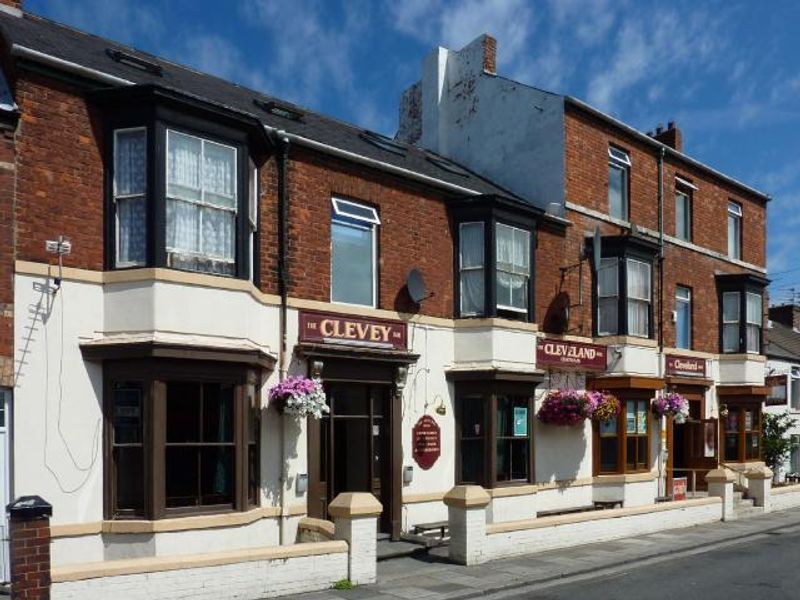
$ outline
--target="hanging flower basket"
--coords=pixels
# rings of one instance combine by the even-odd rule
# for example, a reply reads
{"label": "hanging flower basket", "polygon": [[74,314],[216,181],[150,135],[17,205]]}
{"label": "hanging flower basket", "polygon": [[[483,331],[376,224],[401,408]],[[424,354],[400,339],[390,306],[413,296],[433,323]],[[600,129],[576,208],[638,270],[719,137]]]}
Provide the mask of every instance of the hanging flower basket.
{"label": "hanging flower basket", "polygon": [[330,411],[323,388],[319,380],[298,376],[292,376],[272,387],[269,392],[269,402],[275,404],[278,411],[283,414],[301,418],[310,416],[316,419],[320,419],[322,415]]}
{"label": "hanging flower basket", "polygon": [[652,399],[652,412],[657,416],[672,416],[675,424],[682,424],[686,422],[689,414],[689,402],[686,398],[675,392],[671,392],[656,397]]}
{"label": "hanging flower basket", "polygon": [[621,405],[618,399],[613,394],[602,391],[589,391],[587,394],[591,412],[590,418],[595,421],[600,422],[607,422],[617,417],[621,411]]}
{"label": "hanging flower basket", "polygon": [[572,389],[552,390],[547,393],[538,412],[538,418],[543,423],[556,426],[571,427],[578,426],[591,415],[590,403],[586,392]]}

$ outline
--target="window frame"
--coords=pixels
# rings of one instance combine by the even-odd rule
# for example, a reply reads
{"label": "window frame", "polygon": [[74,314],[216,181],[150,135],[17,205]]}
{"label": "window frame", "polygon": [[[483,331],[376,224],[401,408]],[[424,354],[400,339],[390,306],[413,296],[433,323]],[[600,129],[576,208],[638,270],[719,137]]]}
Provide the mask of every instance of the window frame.
{"label": "window frame", "polygon": [[[526,286],[529,292],[530,288],[531,266],[530,260],[532,256],[531,247],[531,240],[532,236],[531,231],[523,228],[499,221],[494,224],[495,230],[495,253],[494,260],[495,282],[495,294],[497,297],[497,275],[502,272],[514,276],[524,276],[526,279]],[[501,270],[499,266],[497,243],[499,238],[498,231],[502,227],[507,228],[511,230],[512,240],[514,240],[518,234],[527,236],[528,268],[528,272],[523,274],[512,270],[512,271]],[[519,308],[500,303],[500,300],[496,298],[495,306],[497,311],[508,311],[523,314],[528,314],[528,305],[524,308]],[[531,301],[531,297],[527,295],[527,304],[530,305]],[[512,269],[517,266],[512,263]]]}
{"label": "window frame", "polygon": [[[251,488],[261,489],[260,459],[261,449],[261,435],[257,440],[258,469],[252,472],[258,480],[254,482],[249,481],[247,414],[248,386],[254,386],[254,400],[259,409],[256,413],[258,432],[261,426],[260,398],[261,394],[261,377],[257,369],[243,365],[198,361],[153,358],[124,361],[108,361],[104,367],[104,518],[111,520],[140,519],[153,520],[183,516],[247,511],[260,505],[260,493],[251,496]],[[166,507],[166,388],[168,382],[211,383],[229,383],[234,385],[233,430],[234,441],[233,492],[233,505]],[[116,509],[116,463],[112,455],[114,436],[114,382],[138,383],[142,390],[142,425],[143,462],[142,467],[144,507],[141,511]]]}
{"label": "window frame", "polygon": [[[366,203],[347,200],[335,196],[330,198],[332,210],[330,219],[329,274],[329,298],[331,303],[347,306],[378,308],[380,301],[379,295],[380,269],[380,256],[379,243],[381,222],[376,208]],[[333,245],[333,228],[335,223],[337,224],[369,231],[371,236],[371,261],[372,267],[371,288],[371,304],[347,302],[334,299]],[[355,216],[340,208],[339,204],[355,206],[369,210],[374,214],[373,218],[365,218],[361,216]]]}
{"label": "window frame", "polygon": [[[675,188],[675,238],[692,244],[693,234],[693,198],[694,192],[697,188],[686,180],[676,177]],[[685,212],[683,225],[686,231],[685,236],[680,235],[679,226],[680,225],[678,208],[681,196],[685,199]]]}
{"label": "window frame", "polygon": [[[451,206],[454,237],[453,245],[453,311],[457,318],[486,318],[497,317],[534,322],[536,317],[535,298],[537,227],[536,210],[495,196],[462,199],[453,202]],[[528,263],[529,267],[527,293],[528,306],[526,310],[505,308],[497,304],[497,268],[496,231],[499,224],[524,231],[529,234]],[[483,222],[484,266],[484,304],[481,311],[466,313],[462,310],[461,291],[461,225],[465,224]]]}
{"label": "window frame", "polygon": [[[722,455],[725,461],[743,463],[760,461],[763,455],[763,425],[764,413],[761,402],[744,401],[726,404],[729,415],[725,416],[721,425],[722,445]],[[747,444],[748,436],[752,436],[755,432],[758,436],[758,456],[747,457]],[[752,411],[758,415],[758,428],[745,428],[746,420],[746,413]],[[735,435],[737,439],[737,452],[735,458],[729,458],[728,453],[727,439]],[[737,430],[728,429],[728,417],[732,411],[738,415]]]}
{"label": "window frame", "polygon": [[[676,285],[674,301],[676,314],[675,325],[675,348],[691,350],[693,345],[694,338],[693,333],[693,322],[694,324],[693,313],[692,288],[682,285]],[[688,323],[687,336],[688,342],[686,346],[681,346],[679,340],[680,304],[685,304],[687,307]],[[680,291],[685,291],[686,295],[684,298],[680,297]]]}
{"label": "window frame", "polygon": [[[609,143],[608,150],[608,161],[609,175],[607,183],[608,191],[608,214],[612,217],[626,222],[630,221],[630,171],[632,166],[632,162],[630,158],[630,152]],[[620,202],[622,210],[622,216],[616,215],[612,213],[611,192],[611,176],[610,169],[617,169],[621,174],[623,186]]]}
{"label": "window frame", "polygon": [[[243,124],[225,115],[192,109],[183,110],[151,98],[153,90],[142,90],[141,94],[151,94],[144,98],[126,98],[120,102],[107,100],[114,109],[107,112],[107,126],[104,131],[105,143],[105,241],[104,260],[106,270],[117,270],[158,267],[205,275],[242,279],[252,278],[256,286],[260,284],[258,239],[251,255],[249,251],[248,229],[249,199],[251,192],[248,169],[250,159],[259,164],[254,152],[261,150]],[[236,208],[234,254],[234,273],[230,275],[169,265],[167,260],[166,241],[166,196],[167,128],[236,149],[237,204]],[[114,143],[116,130],[145,129],[147,154],[146,201],[146,264],[128,266],[117,263],[117,214],[114,196]]]}
{"label": "window frame", "polygon": [[[727,257],[736,260],[743,260],[743,208],[742,204],[733,200],[728,200],[727,209],[726,233],[727,241]],[[732,218],[735,225],[736,232],[733,241],[731,238],[731,226]],[[731,245],[732,241],[735,245],[735,253],[731,252]]]}
{"label": "window frame", "polygon": [[[616,468],[612,470],[602,469],[601,452],[601,441],[600,422],[593,422],[592,426],[593,436],[593,472],[594,476],[650,472],[653,458],[652,443],[654,417],[650,409],[650,394],[637,391],[629,391],[617,394],[621,407],[620,413],[615,417],[617,446]],[[628,468],[628,440],[633,438],[645,438],[646,456],[642,467]],[[629,402],[633,402],[638,407],[639,402],[645,405],[644,413],[636,412],[637,432],[631,435],[627,430],[627,411]],[[638,418],[640,414],[644,414],[646,419],[646,430],[644,434],[638,433]]]}
{"label": "window frame", "polygon": [[[486,233],[486,223],[483,221],[466,221],[458,223],[457,246],[458,249],[457,254],[458,267],[456,272],[458,281],[458,294],[459,310],[458,314],[462,317],[477,317],[481,316],[485,310],[486,302],[486,290],[485,288],[487,264],[485,249]],[[478,224],[481,229],[481,236],[483,240],[483,251],[481,263],[480,267],[464,267],[462,257],[462,248],[461,244],[463,237],[462,233],[465,226],[473,226]],[[476,311],[466,311],[464,308],[464,297],[462,284],[463,282],[462,273],[466,271],[481,272],[484,287],[483,292],[484,297],[483,308]]]}
{"label": "window frame", "polygon": [[[624,236],[603,236],[601,244],[602,252],[601,261],[609,259],[617,259],[618,293],[617,316],[617,332],[599,332],[599,279],[597,271],[592,267],[592,286],[593,320],[592,329],[594,337],[625,336],[640,337],[644,339],[654,339],[655,335],[654,311],[655,277],[656,258],[658,251],[658,245],[640,237]],[[649,279],[650,297],[648,301],[648,333],[644,336],[630,333],[628,314],[628,266],[629,260],[649,265]],[[586,240],[586,251],[590,256],[593,251],[593,246],[590,239]]]}
{"label": "window frame", "polygon": [[[456,486],[466,482],[462,475],[462,454],[461,450],[463,402],[481,402],[483,419],[485,424],[482,440],[483,460],[483,472],[477,481],[468,482],[480,485],[488,489],[527,485],[535,482],[535,445],[534,424],[535,402],[534,391],[536,384],[525,384],[502,381],[465,381],[455,381],[455,400],[454,404],[456,453],[455,466],[455,476]],[[503,396],[527,398],[527,436],[519,436],[515,439],[528,439],[528,450],[527,479],[498,480],[497,475],[497,400]]]}
{"label": "window frame", "polygon": [[[149,143],[148,128],[144,126],[117,128],[112,131],[112,155],[111,162],[113,170],[111,178],[111,200],[113,208],[114,244],[114,261],[119,269],[140,268],[147,265],[149,227],[147,221],[147,215],[149,211],[149,170],[148,157]],[[145,137],[145,182],[143,194],[131,194],[121,195],[117,193],[116,161],[117,157],[117,141],[120,133],[128,133],[142,131]],[[120,246],[118,201],[132,199],[141,197],[145,205],[145,263],[130,261],[119,261]]]}

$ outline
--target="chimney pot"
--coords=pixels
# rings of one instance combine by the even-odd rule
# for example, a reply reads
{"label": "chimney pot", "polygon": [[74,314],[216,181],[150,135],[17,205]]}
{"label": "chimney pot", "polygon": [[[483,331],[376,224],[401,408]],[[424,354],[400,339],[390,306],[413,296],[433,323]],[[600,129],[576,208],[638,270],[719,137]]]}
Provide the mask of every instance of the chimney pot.
{"label": "chimney pot", "polygon": [[497,43],[495,38],[488,34],[484,34],[483,39],[483,70],[487,73],[494,75],[496,75],[496,61]]}

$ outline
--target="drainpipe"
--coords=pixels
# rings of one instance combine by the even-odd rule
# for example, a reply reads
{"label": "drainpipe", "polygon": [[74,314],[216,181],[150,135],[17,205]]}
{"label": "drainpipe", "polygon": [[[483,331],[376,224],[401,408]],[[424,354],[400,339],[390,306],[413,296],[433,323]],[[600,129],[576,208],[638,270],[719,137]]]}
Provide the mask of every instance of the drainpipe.
{"label": "drainpipe", "polygon": [[[289,202],[287,182],[288,168],[289,142],[284,131],[276,131],[276,162],[278,182],[278,280],[280,299],[280,309],[279,322],[280,342],[278,362],[279,376],[280,382],[286,378],[288,370],[287,341],[288,311],[288,209]],[[280,503],[281,513],[279,531],[279,544],[284,545],[287,541],[287,534],[286,530],[289,513],[287,502],[286,486],[288,479],[288,469],[286,465],[285,430],[285,420],[281,417],[279,428],[279,438],[281,458],[280,493]]]}
{"label": "drainpipe", "polygon": [[[662,144],[659,150],[658,163],[658,196],[659,214],[658,218],[659,248],[658,268],[659,272],[659,329],[658,338],[659,359],[663,376],[665,372],[664,343],[664,229],[664,168],[665,148]],[[659,492],[661,496],[667,496],[665,473],[668,464],[667,445],[663,442],[662,450],[659,454],[659,488],[663,485],[664,489]],[[666,426],[664,417],[662,417],[662,427]]]}

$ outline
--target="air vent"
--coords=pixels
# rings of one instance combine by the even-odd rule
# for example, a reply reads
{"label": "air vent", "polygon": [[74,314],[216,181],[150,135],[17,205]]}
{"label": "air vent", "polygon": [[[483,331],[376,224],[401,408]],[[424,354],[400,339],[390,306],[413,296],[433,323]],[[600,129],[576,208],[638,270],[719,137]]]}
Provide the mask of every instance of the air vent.
{"label": "air vent", "polygon": [[254,104],[266,112],[282,118],[298,122],[302,121],[302,113],[285,105],[272,101],[266,101],[258,99],[254,99]]}
{"label": "air vent", "polygon": [[463,177],[468,177],[469,173],[459,166],[441,157],[427,156],[427,160],[441,169],[453,174]]}
{"label": "air vent", "polygon": [[401,156],[405,156],[407,151],[405,147],[392,139],[371,131],[365,130],[359,135],[362,139],[381,149]]}
{"label": "air vent", "polygon": [[157,64],[123,51],[111,48],[107,48],[106,53],[111,59],[117,62],[155,75],[162,76],[163,72],[163,68]]}

